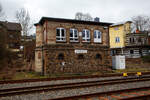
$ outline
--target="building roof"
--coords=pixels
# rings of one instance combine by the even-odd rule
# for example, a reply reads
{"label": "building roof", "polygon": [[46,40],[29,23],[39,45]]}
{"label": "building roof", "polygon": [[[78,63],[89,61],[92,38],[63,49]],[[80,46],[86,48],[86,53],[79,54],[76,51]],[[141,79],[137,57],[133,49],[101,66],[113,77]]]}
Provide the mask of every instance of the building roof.
{"label": "building roof", "polygon": [[109,26],[117,26],[122,25],[128,22],[131,23],[133,22],[130,21],[123,21],[125,22],[121,22],[115,23]]}
{"label": "building roof", "polygon": [[22,29],[20,24],[19,23],[11,22],[4,21],[0,21],[0,24],[4,25],[7,29],[7,30],[16,31],[21,31],[21,29]]}
{"label": "building roof", "polygon": [[43,25],[43,23],[47,20],[48,21],[61,22],[75,23],[78,24],[84,24],[97,25],[108,26],[114,23],[102,22],[88,21],[79,20],[71,19],[58,18],[46,17],[42,17],[40,21],[38,22],[40,23],[36,23],[35,26],[39,24],[42,25]]}

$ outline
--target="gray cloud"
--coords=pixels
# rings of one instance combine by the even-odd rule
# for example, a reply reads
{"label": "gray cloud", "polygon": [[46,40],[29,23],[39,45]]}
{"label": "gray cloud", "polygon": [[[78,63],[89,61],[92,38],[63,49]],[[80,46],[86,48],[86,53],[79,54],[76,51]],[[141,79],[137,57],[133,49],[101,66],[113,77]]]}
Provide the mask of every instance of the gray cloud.
{"label": "gray cloud", "polygon": [[101,22],[102,21],[109,22],[115,22],[127,20],[130,20],[131,17],[137,15],[142,14],[146,15],[150,15],[149,9],[150,9],[149,3],[150,5],[150,0],[4,0],[0,1],[4,9],[6,16],[7,14],[7,19],[11,21],[15,21],[14,15],[15,17],[15,11],[23,7],[25,7],[29,12],[31,16],[33,21],[36,22],[43,16],[55,17],[68,18],[74,18],[75,13],[80,11],[81,12],[85,13],[89,13],[94,17],[100,17]]}

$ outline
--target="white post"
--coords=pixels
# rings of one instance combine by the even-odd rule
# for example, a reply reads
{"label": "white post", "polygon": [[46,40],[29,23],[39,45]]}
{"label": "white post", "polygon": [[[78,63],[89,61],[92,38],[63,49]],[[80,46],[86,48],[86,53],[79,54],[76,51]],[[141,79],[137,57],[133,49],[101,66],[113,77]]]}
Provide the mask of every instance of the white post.
{"label": "white post", "polygon": [[123,48],[121,50],[123,56],[124,51],[123,53]]}

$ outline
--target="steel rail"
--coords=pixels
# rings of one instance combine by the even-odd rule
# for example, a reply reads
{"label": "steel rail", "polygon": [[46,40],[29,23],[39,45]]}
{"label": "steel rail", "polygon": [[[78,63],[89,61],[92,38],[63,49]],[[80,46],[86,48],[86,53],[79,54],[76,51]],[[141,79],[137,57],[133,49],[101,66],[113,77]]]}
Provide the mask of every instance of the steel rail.
{"label": "steel rail", "polygon": [[[53,78],[49,78],[35,79],[26,79],[18,80],[14,80],[0,81],[0,84],[12,84],[19,83],[23,83],[27,82],[25,83],[32,82],[40,82],[45,81],[60,80],[66,80],[79,79],[83,79],[94,78],[109,77],[113,77],[117,76],[115,77],[119,76],[118,77],[123,75],[121,73],[117,74],[119,73],[115,74],[117,73],[113,74],[110,74],[96,75],[83,76],[79,76],[67,77],[63,77]],[[150,72],[142,72],[143,75],[150,75]],[[132,76],[136,74],[137,73],[128,73],[128,75]]]}
{"label": "steel rail", "polygon": [[[77,100],[82,98],[86,98],[99,97],[105,95],[110,96],[108,95],[123,93],[131,92],[137,90],[135,91],[140,91],[148,89],[149,90],[150,90],[150,86],[146,87],[142,87],[136,88],[125,89],[112,91],[104,92],[95,93],[89,94],[79,95],[67,97],[63,97],[52,99],[47,99],[50,100]],[[131,97],[120,99],[118,100],[144,100],[142,99],[145,98],[150,97],[150,94],[146,94],[146,95],[137,96],[133,97]],[[150,100],[148,99],[144,99],[145,100]]]}
{"label": "steel rail", "polygon": [[135,78],[131,77],[133,78],[116,79],[108,80],[98,81],[82,82],[71,83],[61,84],[48,85],[42,86],[26,87],[19,88],[5,89],[0,90],[0,97],[9,96],[22,94],[26,94],[38,92],[42,92],[45,91],[43,92],[52,91],[60,90],[69,89],[74,89],[78,88],[91,87],[93,86],[108,85],[118,84],[125,83],[137,82],[144,81],[150,81],[150,77],[139,78]]}
{"label": "steel rail", "polygon": [[150,94],[146,94],[144,95],[138,96],[125,98],[119,100],[150,100]]}

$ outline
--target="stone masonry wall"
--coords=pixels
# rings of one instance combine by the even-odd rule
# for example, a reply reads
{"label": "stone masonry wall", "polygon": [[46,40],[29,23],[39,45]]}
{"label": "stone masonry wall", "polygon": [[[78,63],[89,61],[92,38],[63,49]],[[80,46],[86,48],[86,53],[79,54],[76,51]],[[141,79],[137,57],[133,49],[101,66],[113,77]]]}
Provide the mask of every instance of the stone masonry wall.
{"label": "stone masonry wall", "polygon": [[[81,46],[65,45],[49,45],[47,48],[45,56],[45,69],[47,73],[58,73],[62,72],[73,73],[84,72],[95,71],[99,71],[105,69],[107,69],[107,65],[110,65],[110,59],[109,52],[110,52],[107,48],[103,47],[97,47],[85,45]],[[87,53],[78,53],[80,54],[75,53],[75,50],[79,50],[80,47],[80,50],[87,50]],[[64,56],[64,58],[63,59],[59,59],[59,54],[63,54]],[[83,55],[83,58],[79,58],[79,55]],[[97,55],[100,55],[100,57],[95,56]]]}

